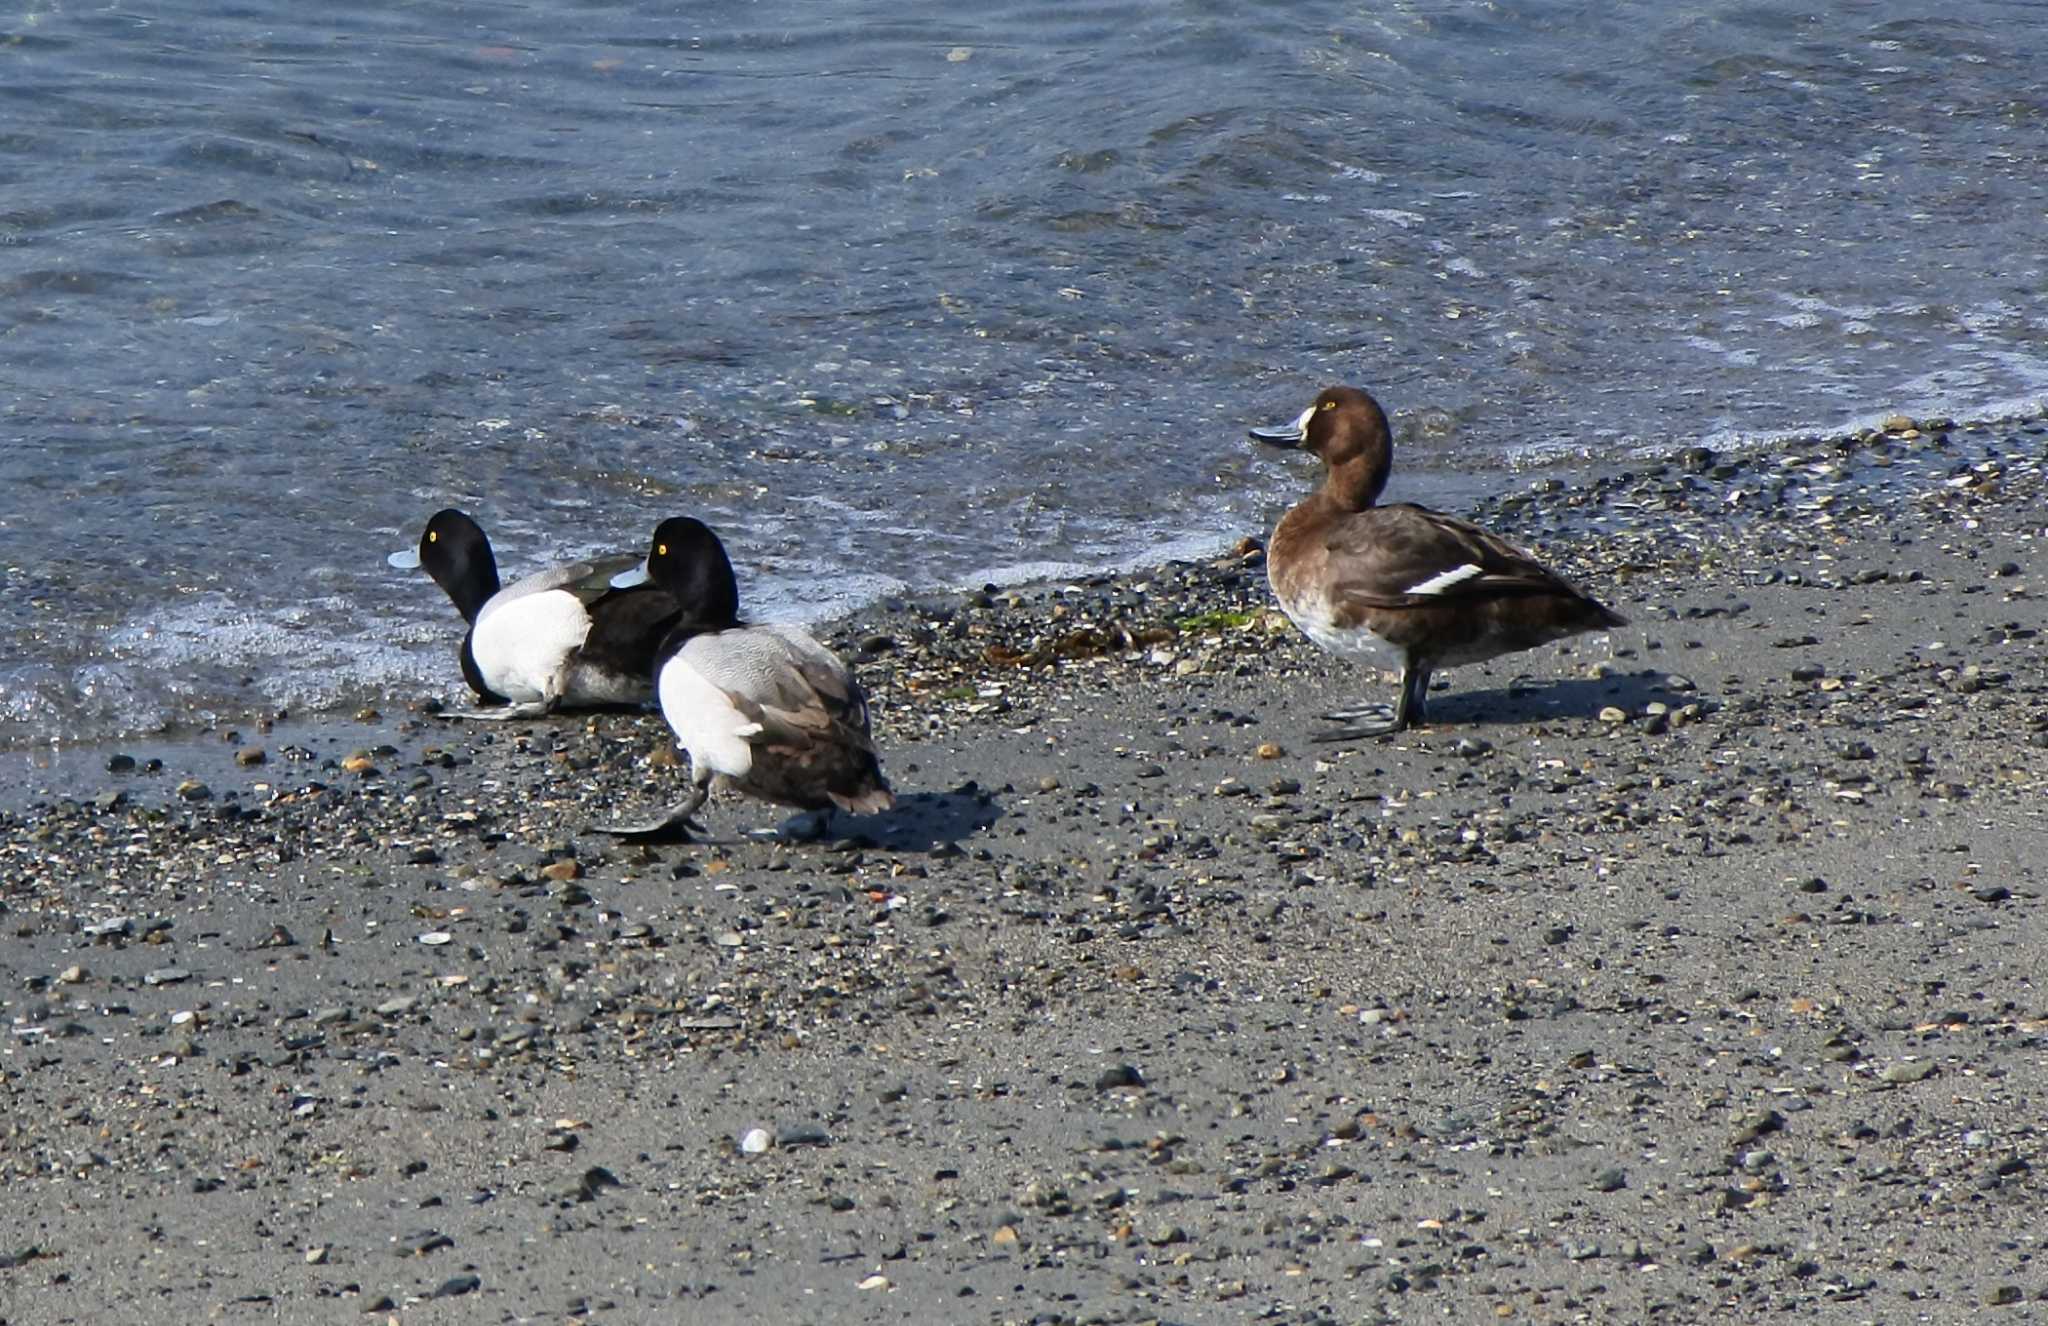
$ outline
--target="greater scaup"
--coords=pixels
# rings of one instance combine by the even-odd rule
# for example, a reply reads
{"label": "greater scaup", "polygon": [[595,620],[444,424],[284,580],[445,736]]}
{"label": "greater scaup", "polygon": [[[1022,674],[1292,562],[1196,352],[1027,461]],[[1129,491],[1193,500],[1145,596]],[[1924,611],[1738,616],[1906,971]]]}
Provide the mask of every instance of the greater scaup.
{"label": "greater scaup", "polygon": [[1400,661],[1402,677],[1391,718],[1377,723],[1354,723],[1366,714],[1386,712],[1384,705],[1327,715],[1356,724],[1319,734],[1317,740],[1333,741],[1396,733],[1423,721],[1430,674],[1438,668],[1483,661],[1580,633],[1619,627],[1627,622],[1510,543],[1468,522],[1412,504],[1375,505],[1390,476],[1391,442],[1385,413],[1370,393],[1342,385],[1326,390],[1293,422],[1250,432],[1261,443],[1314,453],[1326,466],[1322,486],[1280,519],[1267,550],[1268,577],[1282,609],[1303,632],[1325,649],[1358,660],[1388,648]]}
{"label": "greater scaup", "polygon": [[644,574],[679,603],[682,617],[660,648],[655,687],[663,714],[690,758],[692,790],[687,799],[658,821],[610,827],[607,832],[628,835],[667,833],[686,828],[716,782],[768,801],[805,810],[871,813],[892,808],[895,798],[881,771],[863,692],[844,662],[811,636],[793,625],[747,625],[740,620],[737,584],[729,558],[717,535],[697,519],[682,517],[663,521],[654,532]]}
{"label": "greater scaup", "polygon": [[653,665],[659,645],[680,616],[674,600],[657,586],[616,587],[611,579],[640,560],[631,555],[573,563],[541,571],[502,588],[490,542],[475,520],[451,507],[431,516],[416,548],[391,554],[387,561],[403,570],[424,566],[470,625],[459,652],[463,677],[487,709],[445,711],[443,717],[504,720],[541,716],[560,706],[640,705],[651,698]]}

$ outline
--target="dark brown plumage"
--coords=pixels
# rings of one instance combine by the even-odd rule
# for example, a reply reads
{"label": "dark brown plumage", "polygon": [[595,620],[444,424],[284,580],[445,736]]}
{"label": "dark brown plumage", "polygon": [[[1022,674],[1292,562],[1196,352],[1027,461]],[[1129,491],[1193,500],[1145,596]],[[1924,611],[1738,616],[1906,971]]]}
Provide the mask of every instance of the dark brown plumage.
{"label": "dark brown plumage", "polygon": [[[1290,424],[1252,430],[1252,438],[1271,445],[1309,451],[1325,463],[1323,485],[1280,519],[1268,549],[1268,577],[1283,611],[1316,643],[1343,656],[1361,658],[1389,649],[1401,662],[1402,686],[1390,720],[1318,734],[1323,741],[1393,733],[1423,721],[1429,677],[1435,669],[1491,659],[1574,635],[1626,624],[1620,617],[1503,539],[1471,523],[1412,504],[1375,505],[1391,469],[1391,441],[1384,411],[1370,394],[1352,387],[1332,387]],[[1330,716],[1354,721],[1364,710]]]}

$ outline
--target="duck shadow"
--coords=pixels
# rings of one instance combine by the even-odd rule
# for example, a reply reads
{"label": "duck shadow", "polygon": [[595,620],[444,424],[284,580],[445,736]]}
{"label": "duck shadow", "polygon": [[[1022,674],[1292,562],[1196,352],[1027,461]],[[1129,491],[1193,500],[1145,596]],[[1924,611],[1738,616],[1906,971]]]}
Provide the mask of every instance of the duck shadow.
{"label": "duck shadow", "polygon": [[1660,701],[1674,708],[1699,700],[1699,692],[1675,689],[1667,683],[1669,674],[1656,669],[1592,679],[1518,680],[1499,686],[1447,692],[1429,696],[1428,720],[1431,725],[1507,725],[1568,718],[1593,720],[1606,707],[1618,707],[1636,717],[1648,703]]}
{"label": "duck shadow", "polygon": [[[960,841],[995,824],[1004,813],[992,794],[971,780],[950,791],[901,793],[891,810],[866,815],[835,811],[821,824],[823,838],[853,840],[880,850],[907,852],[926,851]],[[808,813],[787,819],[781,827],[784,837],[811,817]]]}

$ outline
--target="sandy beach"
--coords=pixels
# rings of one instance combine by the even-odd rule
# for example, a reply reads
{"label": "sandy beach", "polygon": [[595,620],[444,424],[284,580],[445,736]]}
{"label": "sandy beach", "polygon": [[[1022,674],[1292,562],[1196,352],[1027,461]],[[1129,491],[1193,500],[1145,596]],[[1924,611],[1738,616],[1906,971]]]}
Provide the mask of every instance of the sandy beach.
{"label": "sandy beach", "polygon": [[821,842],[755,837],[791,820],[761,803],[713,800],[704,843],[620,845],[589,826],[658,809],[684,786],[659,716],[591,714],[496,729],[440,723],[396,695],[375,720],[207,735],[205,746],[1,816],[0,1322],[813,1322],[1944,1321],[2048,1315],[2042,1224],[2048,1093],[2048,880],[2047,426],[1894,420],[1887,429],[1526,485],[1467,514],[1527,544],[1632,620],[1630,628],[1442,675],[1426,729],[1340,747],[1311,743],[1322,711],[1393,687],[1317,652],[1272,611],[1257,540],[1217,558],[1122,576],[883,605],[830,633],[869,687],[898,811],[833,821]]}

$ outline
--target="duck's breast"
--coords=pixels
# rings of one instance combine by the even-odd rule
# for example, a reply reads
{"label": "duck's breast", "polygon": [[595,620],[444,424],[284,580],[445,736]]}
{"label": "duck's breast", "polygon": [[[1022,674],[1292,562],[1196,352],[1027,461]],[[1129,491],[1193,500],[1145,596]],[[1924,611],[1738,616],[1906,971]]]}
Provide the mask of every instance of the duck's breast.
{"label": "duck's breast", "polygon": [[657,696],[663,715],[690,756],[693,767],[743,780],[753,767],[754,749],[751,739],[763,731],[760,723],[748,717],[722,681],[730,681],[729,651],[718,646],[723,634],[694,637],[660,666],[656,684]]}
{"label": "duck's breast", "polygon": [[471,651],[478,669],[491,690],[516,703],[539,700],[561,685],[562,674],[589,631],[589,618],[582,602],[571,593],[552,591],[519,596],[481,611],[471,635]]}

